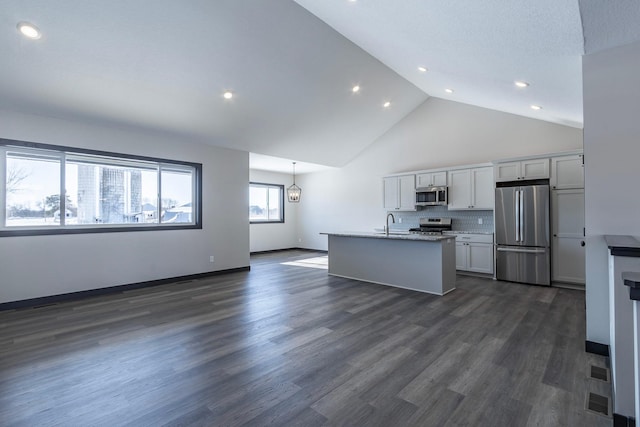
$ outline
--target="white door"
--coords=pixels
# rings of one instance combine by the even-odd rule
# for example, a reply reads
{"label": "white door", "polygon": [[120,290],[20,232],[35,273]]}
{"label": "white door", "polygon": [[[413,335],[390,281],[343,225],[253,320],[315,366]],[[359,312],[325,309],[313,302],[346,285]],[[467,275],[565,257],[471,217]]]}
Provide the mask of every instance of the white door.
{"label": "white door", "polygon": [[399,208],[399,192],[398,177],[389,177],[383,179],[383,194],[384,208],[388,210],[393,210]]}
{"label": "white door", "polygon": [[448,205],[448,209],[470,209],[471,203],[471,196],[470,173],[470,169],[464,169],[462,170],[454,170],[448,172],[448,179],[449,183],[448,192],[448,197],[449,201]]}
{"label": "white door", "polygon": [[583,155],[576,155],[574,156],[567,156],[552,158],[551,179],[550,181],[552,189],[561,189],[584,188],[584,174]]}
{"label": "white door", "polygon": [[456,248],[455,246],[456,254],[456,270],[468,270],[467,259],[467,249],[468,247],[466,243],[460,242],[456,242]]}
{"label": "white door", "polygon": [[408,175],[399,177],[399,190],[400,192],[399,209],[404,211],[411,210],[416,210],[415,201],[416,196],[415,195],[415,175]]}
{"label": "white door", "polygon": [[544,179],[549,178],[549,158],[541,159],[526,160],[521,162],[521,179]]}
{"label": "white door", "polygon": [[493,245],[482,243],[468,243],[468,269],[475,272],[493,274]]}
{"label": "white door", "polygon": [[441,172],[434,172],[432,175],[432,184],[435,186],[447,186],[447,174],[446,170]]}
{"label": "white door", "polygon": [[584,231],[584,189],[570,189],[566,190],[552,190],[552,231],[553,235],[552,250],[553,255],[552,274],[552,280],[573,283],[585,284],[585,251],[584,246],[585,242]]}
{"label": "white door", "polygon": [[472,202],[473,209],[479,209],[494,210],[494,200],[495,196],[493,176],[493,167],[487,167],[483,168],[471,169]]}
{"label": "white door", "polygon": [[498,164],[494,166],[495,178],[495,182],[514,181],[520,178],[520,162],[514,162],[508,163]]}

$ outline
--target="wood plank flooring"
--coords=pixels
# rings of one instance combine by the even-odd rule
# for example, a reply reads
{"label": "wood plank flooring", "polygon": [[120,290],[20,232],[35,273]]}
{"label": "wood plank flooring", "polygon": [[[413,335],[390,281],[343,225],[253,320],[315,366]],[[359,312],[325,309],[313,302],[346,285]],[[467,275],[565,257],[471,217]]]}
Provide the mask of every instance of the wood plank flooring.
{"label": "wood plank flooring", "polygon": [[584,352],[585,328],[584,292],[522,285],[459,275],[455,292],[442,297],[328,276],[326,270],[280,264],[323,255],[299,250],[252,256],[252,270],[30,309],[0,312],[0,426],[263,426],[268,425],[321,426],[611,426],[611,418],[584,410],[587,390],[610,396],[610,384],[588,378],[590,364],[605,367],[605,358]]}

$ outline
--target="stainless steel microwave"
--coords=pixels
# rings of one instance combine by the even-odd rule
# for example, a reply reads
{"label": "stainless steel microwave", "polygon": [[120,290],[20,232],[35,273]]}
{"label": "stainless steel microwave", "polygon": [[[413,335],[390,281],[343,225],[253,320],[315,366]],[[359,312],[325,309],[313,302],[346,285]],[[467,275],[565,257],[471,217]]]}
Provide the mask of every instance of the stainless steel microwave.
{"label": "stainless steel microwave", "polygon": [[429,186],[431,187],[417,188],[416,191],[416,206],[428,206],[447,205],[448,203],[447,186]]}

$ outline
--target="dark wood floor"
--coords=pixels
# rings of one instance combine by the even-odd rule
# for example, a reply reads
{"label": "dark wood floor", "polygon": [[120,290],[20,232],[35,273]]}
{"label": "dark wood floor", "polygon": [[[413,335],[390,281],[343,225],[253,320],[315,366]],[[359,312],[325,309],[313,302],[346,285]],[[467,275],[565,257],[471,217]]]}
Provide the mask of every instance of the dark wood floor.
{"label": "dark wood floor", "polygon": [[610,426],[612,419],[584,410],[588,389],[609,396],[610,384],[587,377],[590,364],[605,366],[605,358],[584,353],[585,327],[584,292],[523,285],[459,276],[456,291],[441,297],[327,276],[327,270],[281,265],[281,261],[318,256],[310,252],[294,251],[253,256],[251,271],[133,291],[38,308],[0,312],[0,426],[63,426],[239,425],[458,426]]}

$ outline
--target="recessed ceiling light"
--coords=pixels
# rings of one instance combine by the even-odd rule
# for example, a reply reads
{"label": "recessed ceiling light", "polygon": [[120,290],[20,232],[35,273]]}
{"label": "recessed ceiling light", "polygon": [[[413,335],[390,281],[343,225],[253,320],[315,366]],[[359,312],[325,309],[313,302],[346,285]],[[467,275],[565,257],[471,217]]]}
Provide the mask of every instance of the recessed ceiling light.
{"label": "recessed ceiling light", "polygon": [[21,22],[17,24],[18,31],[23,35],[28,38],[36,40],[41,38],[41,33],[38,28],[34,25],[30,23],[26,22]]}
{"label": "recessed ceiling light", "polygon": [[390,107],[391,103],[390,101],[386,101],[383,105],[384,108],[386,108]]}
{"label": "recessed ceiling light", "polygon": [[427,68],[423,66],[419,66],[418,69],[421,72],[425,72],[429,70]]}
{"label": "recessed ceiling light", "polygon": [[520,88],[525,88],[529,86],[529,83],[522,81],[516,81],[514,82],[515,86],[516,86]]}
{"label": "recessed ceiling light", "polygon": [[537,105],[531,105],[531,107],[530,105],[531,109],[536,110],[541,110],[542,108],[541,106]]}
{"label": "recessed ceiling light", "polygon": [[230,91],[226,91],[223,93],[223,97],[226,99],[232,99],[233,97],[233,93]]}
{"label": "recessed ceiling light", "polygon": [[359,85],[355,85],[354,87],[353,85],[352,92],[355,93],[359,92],[360,88],[360,86]]}
{"label": "recessed ceiling light", "polygon": [[445,92],[449,94],[453,94],[454,92],[454,90],[449,88],[447,88],[446,87]]}

